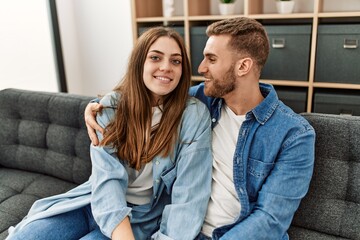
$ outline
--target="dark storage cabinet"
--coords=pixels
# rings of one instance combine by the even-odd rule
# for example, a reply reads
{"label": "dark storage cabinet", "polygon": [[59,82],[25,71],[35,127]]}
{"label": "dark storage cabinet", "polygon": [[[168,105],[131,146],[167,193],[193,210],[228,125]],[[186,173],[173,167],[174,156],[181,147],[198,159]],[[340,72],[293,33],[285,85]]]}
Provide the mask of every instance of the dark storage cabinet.
{"label": "dark storage cabinet", "polygon": [[267,61],[263,69],[261,76],[262,79],[291,80],[308,81],[309,70],[310,52],[311,30],[311,25],[264,25],[268,34],[270,42],[270,53]]}
{"label": "dark storage cabinet", "polygon": [[325,90],[321,89],[316,91],[314,95],[314,105],[313,112],[322,113],[336,114],[345,115],[353,115],[360,116],[360,91],[354,90],[343,90],[339,89],[335,90]]}
{"label": "dark storage cabinet", "polygon": [[[169,26],[178,32],[182,37],[184,39],[185,39],[184,36],[184,27],[182,26]],[[148,29],[152,27],[157,27],[155,26],[147,26],[145,27],[139,27],[138,30],[138,36],[139,36]]]}
{"label": "dark storage cabinet", "polygon": [[291,87],[284,87],[276,86],[275,88],[279,98],[282,101],[295,112],[298,113],[306,112],[307,94],[307,89],[305,88]]}
{"label": "dark storage cabinet", "polygon": [[206,26],[192,26],[190,30],[190,44],[191,54],[190,52],[191,58],[192,74],[195,75],[199,75],[198,70],[198,68],[200,64],[203,59],[203,51],[206,44],[206,42],[208,38],[206,34]]}
{"label": "dark storage cabinet", "polygon": [[359,45],[360,31],[360,24],[331,24],[327,25],[320,25],[318,28],[318,37],[316,59],[315,78],[315,82],[347,83],[360,84],[360,69],[359,65],[360,59],[360,49]]}

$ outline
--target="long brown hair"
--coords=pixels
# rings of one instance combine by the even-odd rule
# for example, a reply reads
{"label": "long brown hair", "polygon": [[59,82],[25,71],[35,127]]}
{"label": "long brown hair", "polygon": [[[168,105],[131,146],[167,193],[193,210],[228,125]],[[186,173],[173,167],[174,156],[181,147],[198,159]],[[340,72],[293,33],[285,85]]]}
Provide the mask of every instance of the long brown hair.
{"label": "long brown hair", "polygon": [[[114,90],[121,95],[117,103],[117,109],[114,120],[107,126],[101,145],[111,145],[117,149],[117,154],[120,159],[128,162],[131,167],[139,170],[146,163],[150,162],[156,155],[167,156],[173,153],[174,144],[177,140],[179,126],[188,96],[188,90],[190,86],[191,71],[190,64],[185,46],[182,37],[175,30],[165,27],[156,27],[148,30],[140,36],[131,54],[126,73],[122,80]],[[180,47],[182,58],[182,76],[176,88],[162,99],[162,118],[157,126],[151,128],[152,114],[152,95],[145,85],[143,79],[144,64],[149,50],[152,44],[159,38],[165,36],[169,37],[175,40]]]}

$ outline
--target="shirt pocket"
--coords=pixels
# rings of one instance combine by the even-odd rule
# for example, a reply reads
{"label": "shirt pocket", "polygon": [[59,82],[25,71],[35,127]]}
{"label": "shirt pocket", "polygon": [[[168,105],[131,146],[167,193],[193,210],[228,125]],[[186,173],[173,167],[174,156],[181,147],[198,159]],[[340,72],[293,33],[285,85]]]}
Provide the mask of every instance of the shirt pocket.
{"label": "shirt pocket", "polygon": [[166,170],[161,174],[161,178],[164,183],[166,192],[170,195],[171,193],[172,186],[176,178],[177,174],[177,169],[175,165],[170,168]]}
{"label": "shirt pocket", "polygon": [[256,199],[257,197],[258,192],[262,186],[265,180],[274,166],[274,163],[266,163],[255,159],[249,158],[248,164],[247,179],[247,188],[250,199],[250,201]]}

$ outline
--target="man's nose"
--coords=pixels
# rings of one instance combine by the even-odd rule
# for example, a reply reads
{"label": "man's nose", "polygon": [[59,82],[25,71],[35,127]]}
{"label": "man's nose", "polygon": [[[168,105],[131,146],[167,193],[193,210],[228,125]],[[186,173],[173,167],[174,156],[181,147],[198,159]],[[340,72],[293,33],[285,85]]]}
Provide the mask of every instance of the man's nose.
{"label": "man's nose", "polygon": [[198,68],[198,73],[201,74],[205,73],[207,71],[207,67],[205,65],[204,60],[206,59],[203,59]]}

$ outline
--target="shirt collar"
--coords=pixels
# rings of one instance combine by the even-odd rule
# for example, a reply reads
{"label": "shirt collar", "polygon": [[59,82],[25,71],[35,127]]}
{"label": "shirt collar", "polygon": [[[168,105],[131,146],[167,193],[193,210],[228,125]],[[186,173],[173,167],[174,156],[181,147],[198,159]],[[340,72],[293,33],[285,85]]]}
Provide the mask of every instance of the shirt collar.
{"label": "shirt collar", "polygon": [[260,90],[264,98],[262,102],[249,112],[247,114],[247,118],[249,114],[253,114],[256,119],[259,123],[263,125],[272,115],[279,104],[278,97],[274,88],[271,84],[260,83]]}

